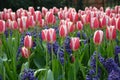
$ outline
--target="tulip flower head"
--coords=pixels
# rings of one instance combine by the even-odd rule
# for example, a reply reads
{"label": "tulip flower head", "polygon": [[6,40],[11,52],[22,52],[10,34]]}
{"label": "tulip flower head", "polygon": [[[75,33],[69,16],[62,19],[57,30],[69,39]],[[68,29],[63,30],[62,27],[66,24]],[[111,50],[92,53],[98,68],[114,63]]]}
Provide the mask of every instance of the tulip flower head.
{"label": "tulip flower head", "polygon": [[106,38],[109,40],[114,40],[116,37],[116,30],[115,26],[109,26],[108,28],[107,26],[106,33]]}
{"label": "tulip flower head", "polygon": [[102,30],[99,30],[95,31],[93,39],[93,41],[96,45],[100,45],[102,43],[103,37],[103,31]]}
{"label": "tulip flower head", "polygon": [[28,58],[30,55],[30,50],[28,48],[24,47],[22,47],[21,50],[22,55],[24,58]]}
{"label": "tulip flower head", "polygon": [[32,38],[32,36],[28,35],[27,34],[24,38],[24,46],[29,49],[32,48],[33,43]]}
{"label": "tulip flower head", "polygon": [[54,43],[56,40],[56,33],[55,29],[51,28],[49,30],[48,28],[47,39],[49,43]]}
{"label": "tulip flower head", "polygon": [[5,32],[5,28],[6,24],[5,26],[5,22],[6,21],[0,20],[0,34],[4,33]]}
{"label": "tulip flower head", "polygon": [[47,39],[48,29],[44,29],[44,31],[43,29],[41,33],[42,35],[42,39],[43,41],[47,41]]}
{"label": "tulip flower head", "polygon": [[67,26],[65,25],[60,25],[59,30],[59,35],[62,37],[66,37],[68,33]]}
{"label": "tulip flower head", "polygon": [[73,37],[75,38],[71,38],[70,43],[70,48],[74,51],[78,50],[80,46],[80,41],[78,37]]}

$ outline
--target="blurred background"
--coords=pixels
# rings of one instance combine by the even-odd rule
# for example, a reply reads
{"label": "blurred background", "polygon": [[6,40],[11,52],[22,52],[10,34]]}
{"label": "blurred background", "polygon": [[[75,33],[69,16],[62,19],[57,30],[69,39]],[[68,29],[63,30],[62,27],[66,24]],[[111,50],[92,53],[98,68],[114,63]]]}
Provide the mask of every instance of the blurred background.
{"label": "blurred background", "polygon": [[3,10],[3,8],[12,8],[15,12],[18,8],[22,8],[21,7],[25,9],[26,9],[30,6],[33,6],[36,10],[38,6],[39,8],[40,6],[40,10],[42,6],[43,6],[49,9],[50,8],[52,8],[54,6],[58,7],[58,8],[66,6],[69,7],[74,7],[78,10],[79,9],[84,9],[84,7],[89,6],[94,6],[98,8],[100,8],[102,5],[104,8],[108,6],[111,7],[115,6],[116,5],[120,5],[120,0],[0,0],[0,10]]}

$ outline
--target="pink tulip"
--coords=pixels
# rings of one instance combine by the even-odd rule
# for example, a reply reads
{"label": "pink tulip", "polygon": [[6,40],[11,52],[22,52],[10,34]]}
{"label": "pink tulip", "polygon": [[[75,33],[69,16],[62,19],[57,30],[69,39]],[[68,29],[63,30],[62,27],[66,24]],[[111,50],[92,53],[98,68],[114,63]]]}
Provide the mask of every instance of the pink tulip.
{"label": "pink tulip", "polygon": [[20,28],[24,30],[26,30],[27,29],[29,25],[28,24],[28,18],[26,16],[22,16],[20,20]]}
{"label": "pink tulip", "polygon": [[116,26],[116,18],[112,17],[111,19],[110,17],[110,25],[117,27]]}
{"label": "pink tulip", "polygon": [[30,50],[28,48],[24,47],[22,47],[21,50],[22,55],[24,58],[28,58],[30,55]]}
{"label": "pink tulip", "polygon": [[14,30],[18,29],[18,25],[16,21],[12,21],[11,24],[12,29]]}
{"label": "pink tulip", "polygon": [[100,45],[102,43],[103,37],[103,31],[102,30],[99,30],[95,31],[93,39],[93,41],[96,45]]}
{"label": "pink tulip", "polygon": [[1,20],[0,21],[0,34],[4,33],[5,31],[5,21]]}
{"label": "pink tulip", "polygon": [[42,16],[44,17],[48,11],[48,9],[44,7],[42,7]]}
{"label": "pink tulip", "polygon": [[78,50],[80,46],[80,41],[78,37],[73,37],[75,38],[71,38],[70,43],[70,48],[74,51]]}
{"label": "pink tulip", "polygon": [[49,43],[54,43],[56,40],[56,33],[55,29],[50,28],[49,30],[48,28],[47,39]]}
{"label": "pink tulip", "polygon": [[116,30],[115,26],[109,26],[108,28],[107,26],[106,33],[106,38],[109,40],[114,40],[116,37]]}
{"label": "pink tulip", "polygon": [[28,26],[30,27],[34,27],[35,25],[34,17],[33,16],[29,16],[28,19]]}
{"label": "pink tulip", "polygon": [[77,29],[78,30],[82,30],[83,29],[83,25],[81,21],[77,21],[76,25]]}
{"label": "pink tulip", "polygon": [[4,18],[4,12],[0,12],[0,19],[3,20]]}
{"label": "pink tulip", "polygon": [[24,46],[29,49],[32,48],[33,43],[32,38],[32,36],[28,35],[27,34],[24,38]]}
{"label": "pink tulip", "polygon": [[11,20],[16,20],[16,16],[15,12],[11,12],[10,15]]}
{"label": "pink tulip", "polygon": [[59,11],[58,13],[58,17],[60,20],[64,18],[63,11]]}
{"label": "pink tulip", "polygon": [[35,11],[34,18],[36,22],[37,22],[42,19],[42,15],[40,11]]}
{"label": "pink tulip", "polygon": [[59,35],[62,37],[66,37],[68,33],[67,26],[65,25],[60,25],[59,30]]}
{"label": "pink tulip", "polygon": [[91,20],[90,25],[91,29],[95,29],[99,27],[99,22],[97,17],[93,17],[95,18],[91,18]]}
{"label": "pink tulip", "polygon": [[67,23],[68,32],[72,32],[75,31],[75,24],[73,22],[69,21]]}
{"label": "pink tulip", "polygon": [[100,18],[100,28],[103,28],[108,25],[106,24],[107,22],[105,16],[104,16]]}
{"label": "pink tulip", "polygon": [[35,11],[34,8],[35,7],[29,7],[28,9],[30,13],[31,11],[32,16],[33,15]]}
{"label": "pink tulip", "polygon": [[11,24],[12,22],[9,18],[6,22],[6,28],[11,29]]}
{"label": "pink tulip", "polygon": [[45,20],[48,25],[51,25],[55,23],[56,21],[55,17],[52,12],[47,12],[45,16]]}
{"label": "pink tulip", "polygon": [[116,28],[119,32],[120,30],[120,18],[118,18],[116,22]]}
{"label": "pink tulip", "polygon": [[44,19],[40,19],[38,23],[38,24],[40,27],[44,27],[45,26],[45,22]]}
{"label": "pink tulip", "polygon": [[42,34],[42,39],[43,41],[47,41],[47,39],[48,29],[44,29],[43,31],[42,29],[41,36]]}

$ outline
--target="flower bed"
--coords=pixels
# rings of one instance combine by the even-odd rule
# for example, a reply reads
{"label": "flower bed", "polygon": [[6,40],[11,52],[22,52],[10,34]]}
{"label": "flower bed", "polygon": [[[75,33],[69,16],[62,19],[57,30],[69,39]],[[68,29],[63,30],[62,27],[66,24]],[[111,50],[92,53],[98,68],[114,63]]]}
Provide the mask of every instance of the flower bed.
{"label": "flower bed", "polygon": [[10,9],[5,9],[2,11],[0,11],[0,64],[0,79],[5,80],[108,80],[120,80],[120,23],[120,6],[116,6],[112,9],[108,7],[104,12],[102,7],[98,9],[94,7],[86,7],[85,10],[81,10],[77,11],[73,8],[68,8],[66,7],[58,9],[59,8],[54,7],[48,10],[48,9],[42,6],[42,11],[35,11],[33,7],[29,7],[28,10],[21,8],[14,12]]}

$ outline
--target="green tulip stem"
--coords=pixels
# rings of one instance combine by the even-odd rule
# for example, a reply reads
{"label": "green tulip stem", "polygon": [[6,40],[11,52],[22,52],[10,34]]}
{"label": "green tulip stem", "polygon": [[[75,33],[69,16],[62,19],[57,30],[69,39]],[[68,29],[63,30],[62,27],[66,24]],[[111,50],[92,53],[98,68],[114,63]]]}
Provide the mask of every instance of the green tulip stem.
{"label": "green tulip stem", "polygon": [[[47,48],[46,49],[46,68],[48,64],[48,57]],[[46,46],[47,47],[47,43]]]}
{"label": "green tulip stem", "polygon": [[96,48],[96,76],[98,73],[98,45]]}

